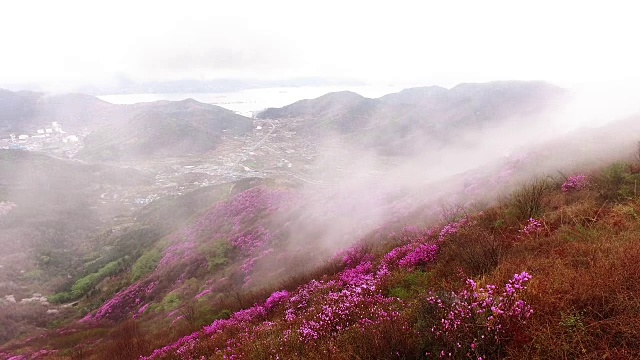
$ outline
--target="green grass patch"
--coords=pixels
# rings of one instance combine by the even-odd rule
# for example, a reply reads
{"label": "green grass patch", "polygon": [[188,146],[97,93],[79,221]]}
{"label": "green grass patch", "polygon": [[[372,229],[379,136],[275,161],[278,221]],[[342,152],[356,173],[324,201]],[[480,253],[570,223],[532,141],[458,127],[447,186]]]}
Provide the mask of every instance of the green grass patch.
{"label": "green grass patch", "polygon": [[49,299],[50,302],[55,303],[62,303],[76,300],[87,294],[91,290],[102,280],[107,277],[115,275],[123,270],[123,261],[121,259],[111,262],[102,267],[98,271],[85,276],[79,279],[72,285],[71,290],[53,295]]}
{"label": "green grass patch", "polygon": [[156,248],[154,248],[144,253],[132,266],[131,273],[131,281],[134,282],[138,280],[148,274],[154,271],[162,257],[162,254],[160,250]]}

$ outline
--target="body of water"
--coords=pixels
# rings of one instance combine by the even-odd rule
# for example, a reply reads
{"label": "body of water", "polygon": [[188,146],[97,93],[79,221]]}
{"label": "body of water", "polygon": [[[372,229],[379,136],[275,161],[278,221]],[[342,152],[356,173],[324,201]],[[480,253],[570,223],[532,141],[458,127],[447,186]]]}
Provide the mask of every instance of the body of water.
{"label": "body of water", "polygon": [[281,107],[305,99],[312,99],[331,92],[344,91],[351,91],[370,98],[375,98],[402,90],[402,87],[388,86],[314,86],[312,87],[291,87],[269,88],[250,89],[232,92],[210,93],[183,93],[161,94],[122,94],[98,96],[102,100],[116,104],[129,104],[162,100],[178,101],[191,98],[200,102],[212,104],[226,108],[246,116],[250,116],[269,107]]}

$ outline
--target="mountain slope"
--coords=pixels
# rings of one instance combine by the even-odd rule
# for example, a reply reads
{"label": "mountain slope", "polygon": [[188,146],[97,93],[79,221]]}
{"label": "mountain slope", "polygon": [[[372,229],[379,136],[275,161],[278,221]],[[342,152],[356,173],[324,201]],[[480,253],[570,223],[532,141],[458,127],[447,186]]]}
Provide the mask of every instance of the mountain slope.
{"label": "mountain slope", "polygon": [[118,112],[119,106],[108,103],[88,95],[78,94],[65,94],[51,95],[34,92],[13,92],[5,90],[0,90],[0,136],[4,137],[10,133],[22,133],[33,134],[37,128],[49,127],[52,122],[58,122],[63,125],[65,129],[75,131],[93,127],[107,121],[114,121],[120,118]]}
{"label": "mountain slope", "polygon": [[76,272],[83,263],[81,254],[91,245],[89,239],[107,223],[112,224],[114,216],[127,213],[129,206],[121,201],[101,199],[100,195],[109,191],[120,191],[124,193],[136,187],[148,185],[151,180],[136,170],[88,164],[54,158],[41,154],[22,151],[0,150],[0,201],[8,211],[0,211],[0,266],[0,294],[20,297],[29,292],[47,293],[66,280],[68,275]]}
{"label": "mountain slope", "polygon": [[127,110],[131,115],[124,121],[100,127],[85,139],[85,147],[78,156],[82,158],[96,160],[115,160],[185,155],[191,153],[201,153],[214,149],[220,143],[224,132],[230,136],[243,134],[252,130],[252,120],[217,106],[205,104],[189,99],[178,102],[163,101],[146,104],[139,104],[128,107]]}
{"label": "mountain slope", "polygon": [[562,103],[565,93],[562,89],[542,82],[494,82],[479,84],[461,84],[449,90],[438,87],[430,87],[407,89],[395,94],[389,94],[377,99],[370,99],[348,92],[327,94],[317,99],[303,100],[279,109],[268,109],[258,114],[258,118],[281,119],[288,122],[296,121],[296,125],[303,134],[329,137],[336,134],[345,135],[349,142],[392,152],[410,152],[423,151],[425,146],[442,146],[456,140],[463,133],[493,128],[514,122],[523,123]]}
{"label": "mountain slope", "polygon": [[[152,263],[136,282],[127,271],[101,286],[96,298],[116,290],[115,295],[84,318],[84,326],[25,341],[32,350],[53,347],[78,338],[91,339],[88,346],[79,344],[74,349],[90,359],[123,358],[171,359],[232,356],[248,359],[272,357],[316,359],[331,357],[395,358],[420,359],[426,354],[452,353],[452,357],[517,358],[563,357],[588,358],[593,354],[609,357],[634,358],[640,354],[636,344],[640,337],[636,327],[640,274],[637,268],[640,226],[634,215],[640,208],[633,186],[640,176],[628,166],[615,165],[565,178],[531,180],[499,203],[477,212],[462,211],[427,226],[389,226],[366,236],[313,271],[291,277],[291,262],[302,253],[304,261],[319,254],[311,242],[303,243],[302,250],[278,245],[278,221],[272,216],[289,207],[277,186],[260,183],[247,184],[199,215],[165,244],[146,249],[149,254],[159,250],[159,256],[144,255],[139,258]],[[273,272],[277,268],[290,275],[283,281],[254,281]],[[125,321],[107,336],[101,336],[113,321],[123,320],[132,315],[135,320]],[[45,351],[43,358],[62,355]],[[262,251],[273,245],[271,253]]]}
{"label": "mountain slope", "polygon": [[315,99],[309,100],[302,100],[286,106],[282,108],[270,108],[258,114],[258,118],[286,119],[294,118],[307,119],[305,129],[309,131],[322,130],[331,130],[343,133],[356,131],[367,125],[367,121],[372,117],[376,110],[379,102],[348,91],[327,94]]}
{"label": "mountain slope", "polygon": [[[586,130],[476,168],[467,164],[474,148],[441,162],[448,168],[464,163],[465,173],[422,179],[427,171],[439,172],[437,162],[420,158],[400,170],[349,178],[327,184],[298,186],[292,181],[252,179],[210,187],[155,201],[88,241],[78,242],[76,252],[38,253],[39,264],[26,270],[49,271],[62,257],[75,265],[45,293],[57,315],[46,314],[42,304],[14,304],[0,297],[0,339],[14,339],[0,347],[0,359],[23,353],[27,359],[174,359],[225,358],[262,359],[391,358],[420,359],[449,355],[453,358],[639,358],[640,333],[637,329],[640,273],[637,269],[640,199],[637,187],[640,166],[634,158],[640,123],[637,116],[601,129]],[[555,100],[546,86],[496,83],[490,85],[464,85],[451,90],[417,89],[390,95],[382,108],[407,118],[369,119],[365,128],[341,128],[333,110],[371,115],[368,99],[352,94],[331,94],[319,106],[306,105],[295,111],[317,110],[333,121],[323,124],[310,118],[281,119],[319,132],[322,124],[347,137],[406,122],[405,140],[418,135],[410,126],[420,106],[440,109],[441,120],[460,124],[444,132],[490,128],[495,121],[517,124]],[[181,115],[207,122],[209,110],[190,102],[139,104],[131,108],[154,107],[153,117],[132,117],[135,127],[152,130],[154,118],[169,129]],[[5,335],[20,329],[19,313],[37,315],[29,331],[37,337]],[[64,173],[71,187],[83,187],[66,166],[81,162],[52,163]],[[11,217],[23,205],[0,204]],[[35,181],[37,187],[46,187],[46,172]],[[11,276],[27,278],[14,266]],[[21,175],[40,166],[14,171]],[[18,294],[18,301],[30,294]]]}
{"label": "mountain slope", "polygon": [[12,92],[0,89],[0,137],[8,137],[9,133],[34,135],[36,130],[51,126],[51,122],[59,122],[63,129],[73,134],[88,132],[92,133],[86,140],[86,147],[81,155],[86,159],[99,160],[119,160],[124,159],[182,155],[190,153],[201,153],[213,149],[220,143],[222,135],[236,136],[252,130],[252,120],[217,106],[200,103],[191,99],[177,102],[163,101],[130,105],[117,105],[108,103],[88,95],[74,94],[51,95],[32,92]]}

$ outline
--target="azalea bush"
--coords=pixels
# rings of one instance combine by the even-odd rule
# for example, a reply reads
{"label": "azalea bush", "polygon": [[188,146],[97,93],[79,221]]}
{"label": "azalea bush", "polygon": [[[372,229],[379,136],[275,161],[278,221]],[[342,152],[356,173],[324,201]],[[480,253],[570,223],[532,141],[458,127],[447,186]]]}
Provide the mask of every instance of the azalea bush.
{"label": "azalea bush", "polygon": [[562,184],[561,188],[562,192],[569,193],[567,192],[572,192],[581,190],[587,187],[588,183],[587,175],[575,175],[567,178],[567,180]]}
{"label": "azalea bush", "polygon": [[136,283],[119,292],[99,308],[94,314],[89,313],[80,321],[86,323],[92,323],[100,321],[104,319],[115,320],[120,320],[130,316],[135,313],[140,314],[146,310],[147,306],[147,301],[154,298],[155,292],[158,281],[149,280]]}
{"label": "azalea bush", "polygon": [[431,294],[426,300],[429,305],[428,309],[434,313],[434,317],[439,320],[432,326],[431,331],[438,341],[435,348],[430,349],[430,355],[443,358],[493,359],[501,356],[505,346],[521,331],[526,321],[533,313],[533,309],[523,298],[523,294],[532,276],[526,272],[514,275],[512,279],[502,287],[491,285],[480,287],[471,279],[467,279],[466,288],[459,292],[450,294],[446,296]]}
{"label": "azalea bush", "polygon": [[[331,279],[310,281],[292,292],[283,290],[272,293],[265,301],[235,313],[227,319],[219,319],[200,331],[184,337],[174,343],[153,352],[147,359],[177,359],[217,355],[227,358],[268,357],[309,358],[322,347],[328,354],[352,351],[356,354],[362,347],[377,347],[380,353],[398,354],[416,351],[416,347],[407,345],[416,337],[403,312],[405,305],[401,299],[388,295],[383,288],[393,269],[408,271],[426,266],[435,261],[439,248],[437,244],[439,238],[434,231],[403,231],[405,245],[393,249],[379,261],[361,243],[340,253],[337,260],[347,267]],[[273,335],[278,333],[279,341],[273,342]],[[446,234],[456,232],[447,230]]]}
{"label": "azalea bush", "polygon": [[543,230],[544,226],[542,222],[533,218],[530,218],[520,231],[520,233],[524,236],[533,236],[538,234]]}

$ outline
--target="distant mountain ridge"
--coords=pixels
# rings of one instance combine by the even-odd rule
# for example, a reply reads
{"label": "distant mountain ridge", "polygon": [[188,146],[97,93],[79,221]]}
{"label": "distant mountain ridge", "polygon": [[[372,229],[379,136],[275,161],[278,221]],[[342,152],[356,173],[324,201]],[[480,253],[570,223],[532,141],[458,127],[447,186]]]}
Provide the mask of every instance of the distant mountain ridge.
{"label": "distant mountain ridge", "polygon": [[115,117],[121,106],[108,103],[92,96],[80,94],[47,95],[49,94],[28,91],[14,92],[0,89],[0,136],[5,136],[9,133],[30,133],[52,122],[60,122],[66,129],[80,129],[98,125],[102,122]]}
{"label": "distant mountain ridge", "polygon": [[435,86],[406,89],[394,94],[389,94],[376,99],[367,98],[351,92],[338,92],[324,95],[316,99],[302,100],[281,108],[270,108],[258,114],[257,118],[286,119],[301,120],[300,130],[315,136],[325,133],[355,136],[354,141],[370,146],[386,148],[393,152],[407,140],[417,137],[427,139],[432,142],[442,142],[455,136],[461,130],[471,130],[494,126],[513,120],[521,119],[535,115],[562,101],[567,92],[563,89],[543,82],[504,81],[478,84],[461,84],[449,90]]}
{"label": "distant mountain ridge", "polygon": [[235,135],[250,131],[252,127],[252,120],[220,107],[198,102],[192,99],[181,101],[161,101],[128,105],[111,104],[89,95],[79,94],[50,95],[33,92],[15,92],[0,90],[0,137],[8,137],[9,133],[20,134],[33,134],[38,129],[48,126],[54,121],[60,123],[64,130],[71,132],[88,130],[92,133],[86,140],[86,148],[81,152],[81,157],[96,160],[117,160],[128,158],[155,156],[172,156],[214,149],[219,143],[223,130]]}
{"label": "distant mountain ridge", "polygon": [[124,159],[183,155],[191,153],[200,153],[212,150],[220,143],[223,132],[228,131],[228,135],[238,135],[251,131],[253,126],[253,120],[237,114],[229,110],[213,105],[201,103],[191,99],[176,102],[164,101],[136,104],[127,106],[127,121],[110,123],[99,128],[87,137],[85,141],[86,146],[80,154],[81,158],[97,160],[120,160]]}
{"label": "distant mountain ridge", "polygon": [[[425,146],[438,147],[451,142],[464,133],[511,123],[526,122],[562,101],[567,91],[543,82],[501,81],[500,82],[460,84],[450,89],[435,86],[412,88],[373,99],[348,91],[329,93],[314,99],[302,100],[280,108],[269,108],[258,114],[259,119],[279,119],[291,124],[300,135],[320,139],[337,135],[356,145],[374,148],[386,153],[419,152]],[[177,156],[214,150],[220,143],[223,132],[232,135],[240,135],[252,131],[252,120],[220,107],[201,103],[191,99],[180,101],[161,101],[128,105],[115,105],[91,96],[79,94],[51,95],[33,92],[12,92],[0,89],[0,137],[8,137],[8,133],[30,133],[54,121],[61,123],[65,130],[77,130],[88,129],[92,134],[86,138],[86,147],[78,156],[90,160],[118,160],[134,158]]]}

